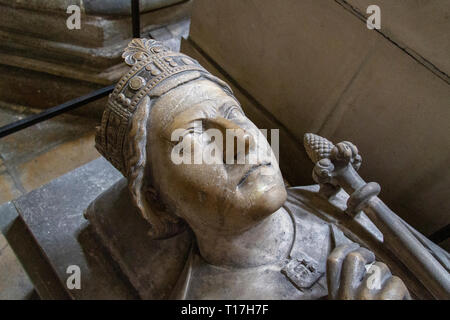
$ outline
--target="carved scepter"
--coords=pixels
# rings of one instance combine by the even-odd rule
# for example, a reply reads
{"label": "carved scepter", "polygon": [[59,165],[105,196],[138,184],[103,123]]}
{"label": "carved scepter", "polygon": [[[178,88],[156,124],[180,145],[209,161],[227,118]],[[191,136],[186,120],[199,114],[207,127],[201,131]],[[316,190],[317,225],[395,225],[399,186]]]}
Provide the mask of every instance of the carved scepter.
{"label": "carved scepter", "polygon": [[412,231],[403,220],[394,213],[378,196],[381,190],[380,185],[374,182],[366,183],[357,172],[362,160],[355,145],[346,141],[334,145],[326,139],[317,135],[309,133],[304,136],[304,144],[308,155],[315,164],[313,175],[314,180],[320,184],[322,192],[329,196],[342,188],[350,195],[347,204],[347,213],[354,217],[359,211],[364,211],[369,218],[380,230],[383,234],[383,243],[391,251],[410,269],[417,278],[430,292],[436,299],[450,299],[450,275],[448,271],[419,239],[416,230]]}

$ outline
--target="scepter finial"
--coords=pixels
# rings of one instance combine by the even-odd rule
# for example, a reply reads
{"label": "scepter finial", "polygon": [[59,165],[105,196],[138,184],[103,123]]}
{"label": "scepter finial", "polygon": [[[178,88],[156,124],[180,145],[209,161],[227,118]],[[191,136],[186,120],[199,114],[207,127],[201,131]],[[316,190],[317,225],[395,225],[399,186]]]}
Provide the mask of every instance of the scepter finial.
{"label": "scepter finial", "polygon": [[315,134],[311,133],[306,133],[304,136],[304,146],[308,155],[311,160],[315,163],[324,158],[330,158],[331,151],[334,147],[334,144],[325,138]]}

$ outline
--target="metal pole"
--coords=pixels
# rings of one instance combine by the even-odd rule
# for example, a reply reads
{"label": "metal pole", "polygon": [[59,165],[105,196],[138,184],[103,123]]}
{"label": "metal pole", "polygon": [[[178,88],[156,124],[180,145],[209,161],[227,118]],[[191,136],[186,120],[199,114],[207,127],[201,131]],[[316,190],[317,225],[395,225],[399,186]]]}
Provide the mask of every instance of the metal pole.
{"label": "metal pole", "polygon": [[140,17],[139,0],[131,0],[131,5],[132,25],[132,30],[133,38],[140,38]]}
{"label": "metal pole", "polygon": [[47,120],[58,115],[77,108],[106,96],[113,91],[115,85],[111,85],[92,92],[88,94],[74,99],[66,102],[57,106],[50,108],[38,114],[30,116],[24,119],[11,123],[0,128],[0,138],[4,137],[8,135],[16,132],[40,122]]}

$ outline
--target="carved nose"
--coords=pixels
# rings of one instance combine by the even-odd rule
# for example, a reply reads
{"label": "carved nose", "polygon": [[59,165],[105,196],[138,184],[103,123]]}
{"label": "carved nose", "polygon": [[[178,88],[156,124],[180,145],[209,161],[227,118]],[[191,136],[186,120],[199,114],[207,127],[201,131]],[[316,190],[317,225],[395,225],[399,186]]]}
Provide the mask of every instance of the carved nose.
{"label": "carved nose", "polygon": [[220,130],[224,139],[223,148],[224,148],[223,152],[224,162],[231,164],[230,161],[242,163],[246,162],[245,161],[245,157],[250,151],[250,149],[253,144],[253,136],[244,129],[235,123],[231,121],[224,118],[219,117],[214,119],[209,119],[209,122],[214,125],[214,127]]}

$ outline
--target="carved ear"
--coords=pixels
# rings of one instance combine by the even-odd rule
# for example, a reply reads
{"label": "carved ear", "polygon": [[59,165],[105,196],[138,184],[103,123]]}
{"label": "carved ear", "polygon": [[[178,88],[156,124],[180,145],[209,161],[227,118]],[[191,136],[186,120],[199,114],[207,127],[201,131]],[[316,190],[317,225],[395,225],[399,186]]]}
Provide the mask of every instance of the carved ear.
{"label": "carved ear", "polygon": [[181,231],[182,222],[178,219],[163,210],[155,191],[145,183],[145,173],[147,162],[147,124],[150,112],[151,101],[149,97],[145,96],[143,100],[139,103],[131,120],[129,132],[127,139],[128,149],[126,155],[128,186],[134,203],[140,212],[144,219],[148,221],[151,227],[149,234],[152,238],[157,239],[167,238],[176,234]]}

